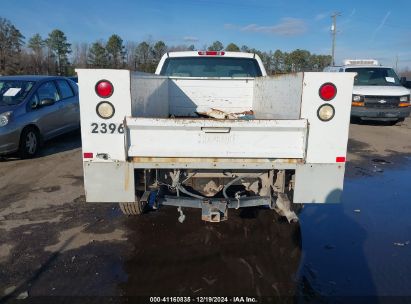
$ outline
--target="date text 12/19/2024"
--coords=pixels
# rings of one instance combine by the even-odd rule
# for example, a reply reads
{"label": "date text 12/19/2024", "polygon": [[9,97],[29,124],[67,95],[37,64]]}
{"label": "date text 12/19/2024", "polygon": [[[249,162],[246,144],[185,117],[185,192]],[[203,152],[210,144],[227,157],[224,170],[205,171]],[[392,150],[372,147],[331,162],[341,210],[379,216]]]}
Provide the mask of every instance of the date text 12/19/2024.
{"label": "date text 12/19/2024", "polygon": [[150,297],[150,303],[258,303],[257,298],[253,297],[233,296],[235,297],[215,297],[199,296],[197,297]]}

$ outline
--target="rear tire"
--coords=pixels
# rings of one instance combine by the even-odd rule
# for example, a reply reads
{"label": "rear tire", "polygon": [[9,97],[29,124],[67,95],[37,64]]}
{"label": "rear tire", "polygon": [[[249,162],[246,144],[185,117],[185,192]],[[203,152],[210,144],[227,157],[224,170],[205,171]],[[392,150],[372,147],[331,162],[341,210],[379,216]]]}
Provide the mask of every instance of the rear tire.
{"label": "rear tire", "polygon": [[291,203],[291,210],[295,212],[296,215],[299,215],[302,211],[303,207],[304,209],[304,204],[300,203],[294,203],[293,200],[294,194],[294,190],[292,189],[288,191],[287,192],[287,196]]}
{"label": "rear tire", "polygon": [[295,215],[300,215],[300,212],[301,214],[303,207],[304,209],[304,204],[298,203],[299,204],[295,203],[291,203],[291,210],[295,212],[297,214]]}
{"label": "rear tire", "polygon": [[350,123],[355,124],[361,124],[363,122],[361,118],[360,117],[352,116],[350,118]]}
{"label": "rear tire", "polygon": [[140,201],[139,197],[136,197],[136,201],[134,202],[121,202],[119,203],[120,209],[125,215],[134,216],[140,215],[144,213],[145,205]]}
{"label": "rear tire", "polygon": [[40,136],[39,132],[36,128],[32,127],[26,127],[22,132],[20,137],[19,150],[19,156],[24,159],[31,158],[32,158],[38,153],[40,146]]}

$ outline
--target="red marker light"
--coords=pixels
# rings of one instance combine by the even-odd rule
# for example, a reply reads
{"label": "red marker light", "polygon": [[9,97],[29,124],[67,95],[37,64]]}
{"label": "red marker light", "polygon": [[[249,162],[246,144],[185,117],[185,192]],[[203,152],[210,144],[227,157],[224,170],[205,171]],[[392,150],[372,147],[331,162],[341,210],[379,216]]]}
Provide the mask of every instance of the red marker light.
{"label": "red marker light", "polygon": [[83,158],[88,159],[93,158],[93,153],[89,152],[84,152],[83,154]]}
{"label": "red marker light", "polygon": [[221,56],[225,55],[225,52],[223,51],[198,51],[198,55],[202,55],[215,56]]}
{"label": "red marker light", "polygon": [[344,163],[346,160],[346,158],[342,156],[338,157],[336,157],[336,162],[339,163]]}
{"label": "red marker light", "polygon": [[322,85],[319,90],[319,94],[322,99],[326,101],[330,101],[331,100],[335,97],[337,93],[337,89],[335,85],[331,83],[326,83]]}
{"label": "red marker light", "polygon": [[106,98],[112,96],[114,89],[112,83],[107,80],[101,80],[96,84],[95,89],[96,93],[99,97]]}

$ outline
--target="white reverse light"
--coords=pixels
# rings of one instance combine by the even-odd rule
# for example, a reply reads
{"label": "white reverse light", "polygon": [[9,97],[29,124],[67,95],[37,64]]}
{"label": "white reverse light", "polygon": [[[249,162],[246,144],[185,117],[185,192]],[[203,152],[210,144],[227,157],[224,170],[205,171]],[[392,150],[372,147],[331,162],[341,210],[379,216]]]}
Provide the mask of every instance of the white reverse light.
{"label": "white reverse light", "polygon": [[105,101],[103,101],[99,103],[96,108],[97,113],[101,118],[106,119],[112,118],[115,112],[114,106],[109,102]]}
{"label": "white reverse light", "polygon": [[317,115],[319,119],[323,121],[327,121],[331,120],[334,116],[335,114],[335,110],[333,106],[329,104],[325,104],[321,106],[320,106],[317,112]]}

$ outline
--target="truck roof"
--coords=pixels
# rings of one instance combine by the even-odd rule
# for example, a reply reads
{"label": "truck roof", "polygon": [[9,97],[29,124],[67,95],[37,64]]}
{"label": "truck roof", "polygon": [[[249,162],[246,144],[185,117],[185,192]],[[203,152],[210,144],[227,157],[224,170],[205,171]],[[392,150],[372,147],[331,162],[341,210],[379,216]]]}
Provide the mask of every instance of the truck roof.
{"label": "truck roof", "polygon": [[157,67],[155,74],[160,74],[162,66],[167,58],[184,57],[213,57],[246,58],[254,59],[257,61],[263,76],[267,75],[264,65],[261,59],[258,55],[254,53],[238,52],[214,51],[180,51],[178,52],[168,52],[163,55]]}
{"label": "truck roof", "polygon": [[346,59],[342,61],[344,62],[343,63],[342,67],[347,68],[357,68],[355,67],[364,68],[389,68],[391,67],[384,66],[379,63],[378,60],[374,59]]}
{"label": "truck roof", "polygon": [[373,65],[346,65],[342,67],[347,68],[391,68],[393,67],[378,65],[379,66]]}
{"label": "truck roof", "polygon": [[340,65],[338,66],[329,66],[324,68],[324,72],[331,71],[335,71],[341,68],[345,69],[348,68],[393,68],[389,66],[377,65]]}
{"label": "truck roof", "polygon": [[[187,57],[208,56],[222,56],[226,57],[243,58],[254,58],[257,56],[255,53],[237,52],[216,51],[183,51],[179,52],[171,52],[167,53],[168,57]],[[213,53],[213,55],[208,55],[207,52]]]}

